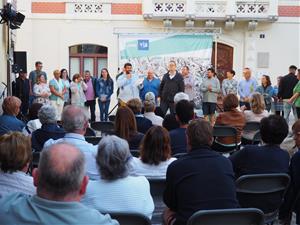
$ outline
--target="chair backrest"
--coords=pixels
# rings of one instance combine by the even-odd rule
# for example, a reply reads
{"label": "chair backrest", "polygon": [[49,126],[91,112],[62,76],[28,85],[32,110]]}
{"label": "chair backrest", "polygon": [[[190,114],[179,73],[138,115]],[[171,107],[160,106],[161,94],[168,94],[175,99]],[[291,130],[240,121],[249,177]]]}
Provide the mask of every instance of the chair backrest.
{"label": "chair backrest", "polygon": [[148,178],[148,180],[150,184],[150,191],[153,198],[161,198],[162,201],[162,199],[163,193],[165,189],[166,185],[166,179],[164,178]]}
{"label": "chair backrest", "polygon": [[94,145],[98,145],[101,139],[101,137],[89,136],[85,136],[85,140],[89,143],[93,144]]}
{"label": "chair backrest", "polygon": [[92,129],[99,131],[101,131],[101,133],[108,134],[113,134],[114,132],[114,123],[110,122],[92,122],[91,125]]}
{"label": "chair backrest", "polygon": [[178,159],[188,154],[189,153],[177,153],[172,156]]}
{"label": "chair backrest", "polygon": [[236,139],[237,135],[237,131],[236,128],[228,126],[224,126],[216,125],[213,127],[213,136],[216,137],[235,137]]}
{"label": "chair backrest", "polygon": [[151,225],[151,222],[149,218],[144,215],[136,213],[109,213],[111,217],[112,218],[118,221],[120,225]]}
{"label": "chair backrest", "polygon": [[96,134],[94,130],[89,127],[88,128],[87,126],[86,131],[84,135],[84,136],[88,136],[91,137],[92,136],[96,136]]}
{"label": "chair backrest", "polygon": [[279,173],[275,173],[271,174],[265,174],[245,175],[240,177],[236,182],[236,186],[237,196],[241,207],[253,207],[261,209],[265,213],[270,213],[275,211],[279,208],[283,198],[285,191],[289,185],[290,179],[289,174]]}
{"label": "chair backrest", "polygon": [[254,122],[246,122],[246,123],[243,129],[245,131],[258,131],[260,128],[260,122],[256,122],[252,121]]}
{"label": "chair backrest", "polygon": [[257,131],[254,136],[252,140],[252,144],[255,144],[261,142],[261,136],[260,131]]}
{"label": "chair backrest", "polygon": [[264,219],[263,212],[258,209],[252,208],[249,208],[245,209],[231,209],[209,210],[201,210],[193,214],[189,219],[187,223],[187,225],[263,225],[264,223]]}

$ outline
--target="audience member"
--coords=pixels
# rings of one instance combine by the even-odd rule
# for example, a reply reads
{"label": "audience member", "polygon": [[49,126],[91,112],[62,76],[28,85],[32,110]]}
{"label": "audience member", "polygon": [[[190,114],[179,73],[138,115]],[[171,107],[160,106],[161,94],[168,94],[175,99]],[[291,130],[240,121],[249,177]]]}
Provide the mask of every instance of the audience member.
{"label": "audience member", "polygon": [[38,83],[34,84],[33,91],[33,93],[35,97],[35,99],[33,102],[37,103],[46,104],[50,104],[49,95],[50,97],[51,93],[48,85],[46,82],[45,78],[43,74],[41,74],[37,76],[37,82]]}
{"label": "audience member", "polygon": [[191,74],[188,66],[183,66],[181,72],[181,73],[183,77],[184,83],[184,91],[189,97],[190,101],[193,101],[195,97],[195,91],[196,93],[195,87],[196,89],[195,84],[196,86],[195,80],[192,74]]}
{"label": "audience member", "polygon": [[187,150],[186,129],[189,123],[194,117],[194,107],[192,103],[186,100],[182,100],[177,103],[175,107],[176,113],[176,120],[177,120],[179,124],[179,128],[174,129],[169,132],[170,136],[171,143],[171,147],[172,155],[179,153],[185,153],[188,151]]}
{"label": "audience member", "polygon": [[[163,127],[170,131],[174,129],[179,128],[179,124],[175,116],[175,112],[171,114],[167,114],[164,118],[163,123]],[[190,100],[188,95],[187,94],[183,92],[178,92],[174,97],[174,101],[175,107],[177,103],[182,100],[186,100],[188,101]]]}
{"label": "audience member", "polygon": [[0,200],[0,209],[1,223],[6,224],[30,224],[34,225],[43,224],[58,224],[62,225],[73,224],[88,224],[111,225],[118,225],[117,221],[113,220],[107,215],[102,215],[99,211],[88,208],[79,202],[85,193],[88,182],[88,178],[85,174],[85,162],[84,155],[76,148],[70,144],[60,143],[43,150],[40,159],[38,169],[33,170],[34,184],[37,188],[37,194],[31,197],[20,193],[10,195]]}
{"label": "audience member", "polygon": [[9,193],[20,192],[26,194],[31,195],[35,194],[35,188],[33,185],[33,181],[32,177],[26,174],[28,170],[31,159],[31,147],[30,138],[26,136],[19,132],[11,132],[0,136],[0,193],[0,198]]}
{"label": "audience member", "polygon": [[147,101],[144,101],[144,116],[145,118],[150,120],[151,121],[153,125],[162,126],[163,118],[159,116],[155,115],[155,102],[149,101],[145,100]]}
{"label": "audience member", "polygon": [[116,136],[106,136],[100,141],[96,158],[97,163],[101,176],[100,180],[89,182],[86,194],[81,202],[90,208],[94,208],[103,213],[112,213],[116,212],[121,213],[139,213],[151,218],[154,208],[154,204],[151,196],[149,183],[144,176],[129,176],[131,156],[129,149],[128,143],[124,140]]}
{"label": "audience member", "polygon": [[223,96],[225,96],[229,94],[233,94],[237,95],[237,90],[238,84],[237,80],[233,79],[234,75],[235,77],[235,72],[234,70],[230,70],[226,72],[226,80],[225,78],[222,82],[222,92]]}
{"label": "audience member", "polygon": [[84,93],[87,89],[87,87],[86,83],[82,81],[82,76],[81,78],[80,74],[75,74],[72,79],[72,81],[70,85],[71,95],[71,104],[74,105],[81,107],[84,107],[85,101],[86,103],[86,98]]}
{"label": "audience member", "polygon": [[51,103],[55,108],[57,111],[57,120],[61,120],[61,115],[63,110],[64,104],[64,95],[66,92],[66,88],[61,78],[60,77],[60,72],[59,70],[55,70],[53,73],[54,77],[51,81],[50,79],[49,85],[51,93],[50,97],[49,98],[51,102]]}
{"label": "audience member", "polygon": [[108,70],[105,68],[104,67],[101,71],[101,77],[97,80],[96,85],[96,94],[98,97],[98,101],[100,112],[100,121],[108,121],[108,114],[110,103],[112,93],[113,95],[114,87],[114,83],[112,79],[109,74]]}
{"label": "audience member", "polygon": [[[292,212],[296,212],[296,224],[300,224],[300,169],[300,151],[298,150],[293,156],[290,163],[289,170],[289,174],[291,179],[289,187],[285,195],[283,204],[282,205],[279,212],[279,219],[282,220],[282,224],[286,225],[290,224],[292,216]],[[297,120],[292,127],[295,143],[298,149],[300,148],[300,120]]]}
{"label": "audience member", "polygon": [[33,92],[33,88],[36,83],[37,83],[37,79],[38,75],[44,75],[46,81],[47,83],[47,74],[43,71],[42,70],[43,66],[42,62],[38,61],[36,61],[35,64],[35,70],[31,71],[29,74],[29,84],[30,88],[29,95],[29,108],[33,102],[33,101],[35,98]]}
{"label": "audience member", "polygon": [[9,96],[4,99],[2,106],[3,113],[0,117],[0,136],[10,131],[18,131],[22,132],[22,131],[25,126],[24,122],[23,122],[15,117],[20,113],[21,102],[22,101],[18,98],[14,96]]}
{"label": "audience member", "polygon": [[140,151],[140,158],[134,161],[134,170],[137,175],[143,175],[150,178],[165,178],[168,165],[173,162],[176,158],[171,157],[171,152],[170,139],[168,131],[164,128],[160,126],[154,126],[148,130],[148,131],[145,135],[141,144]]}
{"label": "audience member", "polygon": [[267,75],[262,75],[261,80],[261,85],[256,88],[256,92],[260,93],[263,96],[265,104],[266,110],[269,112],[271,110],[272,102],[272,98],[275,94],[274,95],[274,90],[271,84],[271,81],[269,76]]}
{"label": "audience member", "polygon": [[136,119],[131,109],[126,106],[120,106],[117,111],[115,121],[115,134],[121,138],[127,140],[129,144],[129,148],[134,150],[138,149],[144,135],[141,133],[137,131]]}
{"label": "audience member", "polygon": [[48,147],[56,143],[66,142],[72,144],[78,148],[84,154],[86,161],[85,160],[86,166],[86,172],[90,179],[94,180],[95,179],[99,179],[99,175],[96,163],[95,157],[97,153],[97,147],[85,141],[84,135],[88,126],[88,113],[86,109],[82,107],[71,105],[69,105],[64,108],[62,115],[62,121],[63,127],[66,133],[64,137],[56,140],[50,139],[44,144],[44,147]]}
{"label": "audience member", "polygon": [[141,84],[139,81],[139,76],[136,74],[132,73],[132,65],[129,63],[125,63],[123,72],[117,76],[116,80],[118,88],[119,88],[118,98],[121,105],[125,105],[129,100],[135,98],[139,98],[139,92]]}
{"label": "audience member", "polygon": [[64,129],[60,128],[57,123],[56,118],[57,118],[56,111],[54,107],[50,105],[45,105],[40,108],[40,109],[38,113],[38,118],[42,125],[41,128],[38,129],[33,132],[31,136],[32,148],[36,151],[41,151],[44,145],[44,143],[50,139],[56,140],[64,137],[65,133]]}
{"label": "audience member", "polygon": [[294,105],[290,104],[288,101],[293,95],[293,90],[297,83],[298,83],[298,78],[297,80],[296,73],[297,67],[293,65],[292,64],[289,68],[289,74],[285,75],[280,81],[278,93],[278,98],[283,101],[284,117],[289,125],[289,116],[292,109],[293,109],[293,113],[296,118],[296,114],[297,115]]}
{"label": "audience member", "polygon": [[159,105],[159,102],[158,104],[156,97],[155,99],[155,94],[151,92],[147,92],[149,93],[146,93],[145,97],[145,101],[147,101],[154,102],[155,104],[155,112],[154,110],[155,115],[160,116],[162,119],[164,116],[164,115]]}
{"label": "audience member", "polygon": [[19,76],[15,79],[17,80],[12,83],[12,91],[14,96],[18,97],[21,101],[22,102],[21,107],[21,113],[25,116],[27,115],[29,107],[29,99],[30,87],[29,80],[27,77],[27,73],[21,69],[20,68]]}
{"label": "audience member", "polygon": [[[242,111],[244,112],[246,123],[249,122],[260,122],[262,118],[266,117],[268,116],[268,112],[265,109],[265,104],[264,99],[262,95],[258,93],[253,93],[253,94],[250,100],[251,108],[251,110],[245,110],[246,108],[245,106],[241,107]],[[242,133],[242,144],[252,144],[252,141],[256,131],[250,131],[244,130]]]}
{"label": "audience member", "polygon": [[239,103],[237,96],[234,94],[227,94],[223,100],[223,104],[224,112],[221,112],[217,117],[215,125],[223,125],[232,127],[236,128],[237,132],[237,136],[235,137],[217,137],[212,147],[212,149],[217,150],[223,152],[227,152],[236,148],[235,141],[239,146],[241,143],[241,135],[243,128],[245,125],[245,117],[243,113],[237,110]]}
{"label": "audience member", "polygon": [[168,72],[163,76],[160,86],[159,90],[159,94],[158,94],[160,102],[160,106],[162,110],[165,116],[169,108],[171,114],[175,114],[174,97],[178,92],[184,92],[184,82],[182,76],[176,69],[176,62],[174,61],[170,61],[169,64],[168,68]]}
{"label": "audience member", "polygon": [[136,98],[128,101],[126,105],[131,109],[135,116],[137,127],[138,132],[140,132],[144,134],[152,127],[152,123],[151,120],[147,119],[142,113],[141,115],[142,106],[142,102],[140,101],[141,100]]}
{"label": "audience member", "polygon": [[28,116],[28,121],[26,125],[23,129],[22,133],[26,135],[28,135],[32,134],[32,132],[40,128],[41,128],[42,125],[38,117],[38,112],[43,105],[40,103],[34,103],[30,106]]}
{"label": "audience member", "polygon": [[160,80],[160,79],[155,77],[154,72],[152,69],[149,69],[147,72],[147,77],[143,80],[142,87],[140,91],[140,96],[142,101],[145,101],[145,95],[149,92],[150,92],[154,93],[155,97],[155,104],[157,101],[158,93],[161,81]]}
{"label": "audience member", "polygon": [[217,77],[215,77],[215,71],[212,67],[207,70],[207,76],[203,81],[200,87],[201,92],[203,93],[202,106],[203,113],[205,120],[209,121],[213,127],[215,121],[215,115],[217,99],[218,95],[220,92],[220,83]]}
{"label": "audience member", "polygon": [[240,97],[240,107],[245,106],[247,110],[250,110],[250,100],[253,93],[254,92],[255,92],[257,85],[257,81],[253,78],[251,76],[251,70],[248,68],[244,68],[243,73],[244,79],[239,82],[238,85],[238,93]]}
{"label": "audience member", "polygon": [[67,69],[61,69],[60,74],[61,72],[60,78],[61,78],[64,85],[66,89],[64,90],[66,90],[64,94],[64,105],[66,105],[70,104],[70,83],[71,81],[69,76],[68,73]]}
{"label": "audience member", "polygon": [[280,148],[280,145],[286,137],[288,133],[288,126],[286,122],[282,117],[275,115],[271,115],[267,117],[262,119],[260,123],[260,130],[261,138],[263,142],[263,146],[251,145],[247,145],[241,150],[230,156],[233,166],[236,177],[248,174],[278,173],[287,173],[289,164],[289,156],[288,152]]}
{"label": "audience member", "polygon": [[97,79],[92,76],[91,77],[90,71],[86,70],[84,74],[84,82],[86,83],[87,87],[85,91],[85,95],[86,99],[85,105],[88,109],[89,108],[91,116],[91,122],[95,122],[96,118],[95,114],[96,96],[96,85]]}
{"label": "audience member", "polygon": [[169,224],[178,225],[185,224],[192,214],[199,210],[221,209],[232,208],[238,208],[238,203],[236,197],[236,192],[235,188],[234,175],[231,163],[228,159],[217,153],[212,151],[210,147],[213,141],[212,127],[207,121],[200,119],[198,120],[193,120],[189,125],[186,132],[188,141],[189,153],[170,164],[167,170],[166,183],[166,188],[164,194],[164,201],[168,208],[164,213],[164,220],[165,224]]}

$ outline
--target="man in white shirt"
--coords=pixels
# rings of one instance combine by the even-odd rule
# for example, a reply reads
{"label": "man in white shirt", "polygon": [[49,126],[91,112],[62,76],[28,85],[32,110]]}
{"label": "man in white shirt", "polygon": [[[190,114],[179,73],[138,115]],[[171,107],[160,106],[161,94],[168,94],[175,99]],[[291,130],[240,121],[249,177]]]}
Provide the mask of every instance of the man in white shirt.
{"label": "man in white shirt", "polygon": [[132,64],[128,63],[127,62],[124,66],[124,70],[116,79],[119,90],[119,94],[118,97],[120,104],[126,104],[130,99],[139,98],[140,98],[139,93],[139,91],[142,86],[142,82],[137,74],[133,74],[132,71]]}
{"label": "man in white shirt", "polygon": [[97,146],[91,144],[85,141],[84,135],[88,126],[88,113],[86,109],[82,107],[71,105],[64,107],[62,115],[62,119],[63,127],[66,132],[65,136],[63,138],[56,140],[50,139],[44,144],[44,148],[54,144],[64,142],[72,144],[78,148],[84,154],[86,161],[86,172],[91,180],[101,179],[97,168],[96,163],[95,157],[97,153]]}

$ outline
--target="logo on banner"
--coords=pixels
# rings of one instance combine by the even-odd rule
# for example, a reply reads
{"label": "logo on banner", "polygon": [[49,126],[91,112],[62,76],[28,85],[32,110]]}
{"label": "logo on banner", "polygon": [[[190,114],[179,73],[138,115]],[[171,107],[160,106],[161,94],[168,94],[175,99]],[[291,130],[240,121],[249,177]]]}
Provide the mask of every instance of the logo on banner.
{"label": "logo on banner", "polygon": [[149,50],[149,40],[138,40],[138,50]]}

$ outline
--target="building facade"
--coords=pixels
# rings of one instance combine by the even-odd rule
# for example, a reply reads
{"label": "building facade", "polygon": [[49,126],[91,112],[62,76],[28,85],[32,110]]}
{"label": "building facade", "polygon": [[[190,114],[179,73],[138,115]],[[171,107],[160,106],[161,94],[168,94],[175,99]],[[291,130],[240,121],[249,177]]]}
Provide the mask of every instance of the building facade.
{"label": "building facade", "polygon": [[258,78],[262,73],[270,75],[274,84],[277,76],[286,74],[289,66],[293,64],[300,66],[299,46],[300,40],[300,0],[222,0],[218,1],[202,0],[88,0],[28,0],[18,2],[18,10],[27,16],[17,34],[16,51],[27,51],[27,63],[28,71],[34,68],[34,62],[40,59],[44,64],[44,70],[50,75],[55,68],[68,68],[71,75],[77,72],[82,72],[87,69],[98,76],[101,68],[107,67],[113,77],[118,73],[119,63],[119,52],[118,39],[120,34],[186,33],[205,33],[209,32],[214,34],[214,42],[213,53],[211,62],[222,75],[227,70],[233,68],[237,73],[237,78],[241,77],[243,67],[250,67]]}

